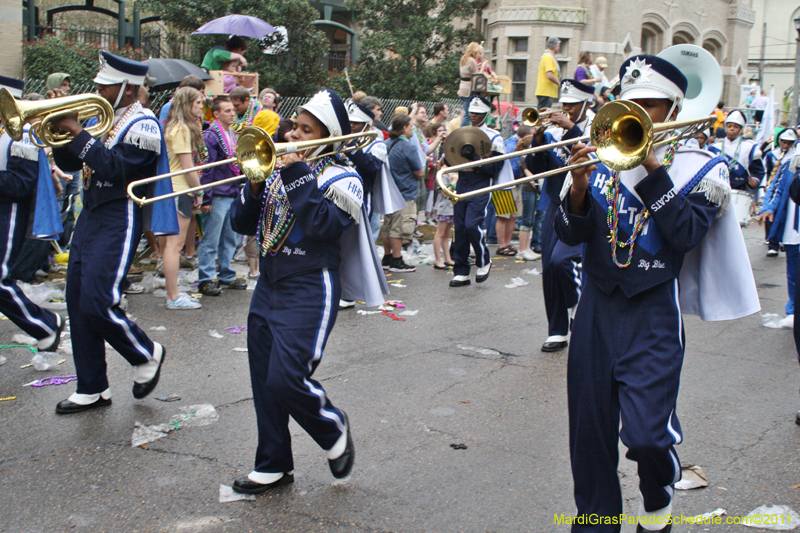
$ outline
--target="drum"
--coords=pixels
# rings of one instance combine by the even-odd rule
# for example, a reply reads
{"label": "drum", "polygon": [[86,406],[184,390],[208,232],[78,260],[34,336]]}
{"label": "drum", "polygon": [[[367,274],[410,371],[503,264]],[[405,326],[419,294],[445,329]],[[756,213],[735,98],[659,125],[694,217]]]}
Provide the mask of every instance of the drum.
{"label": "drum", "polygon": [[753,199],[750,193],[740,190],[732,190],[730,202],[731,207],[734,211],[736,218],[742,227],[747,226],[751,217],[750,212],[750,208],[753,202]]}

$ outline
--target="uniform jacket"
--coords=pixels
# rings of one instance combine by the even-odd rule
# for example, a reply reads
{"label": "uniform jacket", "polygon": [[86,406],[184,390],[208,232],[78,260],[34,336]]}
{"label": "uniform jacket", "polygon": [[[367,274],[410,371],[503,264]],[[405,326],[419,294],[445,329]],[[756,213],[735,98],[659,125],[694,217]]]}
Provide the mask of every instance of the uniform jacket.
{"label": "uniform jacket", "polygon": [[[751,140],[744,139],[740,136],[732,141],[726,137],[722,141],[709,146],[708,149],[712,153],[726,156],[730,172],[730,185],[732,189],[745,189],[749,177],[755,177],[760,183],[765,174],[765,169],[763,164],[761,151],[756,143]],[[733,161],[733,158],[739,148],[738,160]],[[741,147],[738,146],[741,140]]]}

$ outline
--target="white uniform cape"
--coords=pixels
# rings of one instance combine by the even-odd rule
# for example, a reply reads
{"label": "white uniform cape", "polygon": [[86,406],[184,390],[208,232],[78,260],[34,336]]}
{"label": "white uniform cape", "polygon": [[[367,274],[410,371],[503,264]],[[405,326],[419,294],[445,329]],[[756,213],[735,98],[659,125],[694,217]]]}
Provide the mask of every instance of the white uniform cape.
{"label": "white uniform cape", "polygon": [[382,139],[383,133],[377,129],[373,129],[378,133],[379,137],[366,148],[365,152],[384,162],[378,178],[373,185],[371,213],[389,214],[405,209],[406,203],[391,174],[389,161],[386,144]]}
{"label": "white uniform cape", "polygon": [[365,206],[363,200],[363,186],[361,180],[353,170],[339,165],[333,164],[317,177],[318,188],[324,189],[324,196],[353,218],[354,224],[343,233],[339,240],[340,244],[341,261],[339,269],[342,299],[364,301],[369,308],[384,304],[384,294],[389,294],[389,289],[373,241]]}
{"label": "white uniform cape", "polygon": [[[721,207],[717,218],[699,245],[686,254],[680,276],[680,305],[682,313],[699,316],[703,321],[715,321],[730,320],[750,315],[760,310],[760,304],[743,236],[734,212],[729,208],[730,190],[727,165],[718,165],[692,188],[691,193],[704,192],[709,201]],[[676,194],[694,178],[702,167],[714,158],[714,154],[698,149],[682,147],[677,150],[674,163],[668,171]],[[641,201],[633,188],[648,174],[642,165],[630,171],[622,171],[621,182]],[[667,146],[661,146],[656,149],[656,155],[660,160],[666,151]]]}
{"label": "white uniform cape", "polygon": [[[504,141],[501,134],[495,130],[489,127],[485,123],[480,126],[480,129],[487,134],[492,144],[492,150],[501,154],[505,154],[506,153]],[[514,181],[513,171],[511,166],[510,159],[506,159],[499,173],[493,181],[493,185],[509,183]]]}

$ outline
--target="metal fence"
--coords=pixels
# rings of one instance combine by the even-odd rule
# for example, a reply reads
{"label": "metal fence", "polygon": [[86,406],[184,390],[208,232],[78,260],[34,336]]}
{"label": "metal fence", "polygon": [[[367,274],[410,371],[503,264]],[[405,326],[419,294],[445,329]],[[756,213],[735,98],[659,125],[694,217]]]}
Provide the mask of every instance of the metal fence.
{"label": "metal fence", "polygon": [[[95,43],[105,49],[118,45],[119,35],[118,30],[113,27],[97,27],[63,24],[65,25],[42,25],[36,26],[36,37],[42,37],[48,35],[57,36],[65,40],[78,43]],[[161,36],[160,31],[140,34],[140,49],[151,57],[161,57]],[[134,45],[133,38],[128,38],[126,44]],[[27,33],[23,38],[27,41]]]}
{"label": "metal fence", "polygon": [[[388,126],[395,109],[402,106],[410,110],[415,101],[411,100],[387,99],[382,99],[383,122]],[[277,110],[278,114],[284,117],[289,117],[295,112],[297,107],[307,102],[311,96],[304,96],[300,97],[284,97]],[[446,98],[442,100],[417,102],[425,106],[428,116],[432,117],[433,108],[436,103],[441,102],[448,104],[449,110],[448,120],[454,118],[462,107],[460,100]],[[157,116],[163,105],[171,99],[174,91],[150,92],[150,107]],[[497,128],[505,139],[512,135],[511,127],[512,119],[517,118],[510,113],[514,106],[508,106],[500,116],[501,127]],[[46,81],[42,79],[27,79],[25,90],[26,94],[33,93],[44,95],[46,91],[45,89]],[[96,88],[93,83],[72,85],[71,94],[95,93]]]}

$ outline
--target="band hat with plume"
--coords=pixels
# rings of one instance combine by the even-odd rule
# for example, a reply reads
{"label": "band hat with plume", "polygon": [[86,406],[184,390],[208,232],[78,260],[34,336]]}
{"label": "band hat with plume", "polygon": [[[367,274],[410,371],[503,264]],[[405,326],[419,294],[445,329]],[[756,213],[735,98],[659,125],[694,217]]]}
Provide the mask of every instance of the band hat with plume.
{"label": "band hat with plume", "polygon": [[0,76],[0,88],[5,88],[16,98],[21,98],[23,94],[25,83],[24,81],[15,78],[4,76]]}
{"label": "band hat with plume", "polygon": [[470,113],[483,114],[491,112],[491,105],[488,100],[480,96],[473,96],[469,103],[468,112]]}
{"label": "band hat with plume", "polygon": [[620,99],[626,100],[651,98],[656,99],[671,99],[679,110],[682,106],[688,84],[687,78],[671,63],[659,57],[650,55],[637,55],[626,60],[622,65],[619,71],[620,85]]}
{"label": "band hat with plume", "polygon": [[[336,137],[351,134],[350,122],[347,111],[343,102],[337,93],[328,89],[323,89],[317,93],[305,104],[297,108],[297,113],[298,117],[302,112],[308,112],[317,118],[327,129],[331,137]],[[340,143],[335,143],[337,148]]]}
{"label": "band hat with plume", "polygon": [[728,114],[725,120],[725,124],[731,123],[739,125],[740,127],[744,127],[746,123],[745,117],[742,112],[738,110],[734,110]]}
{"label": "band hat with plume", "polygon": [[788,128],[782,132],[779,137],[779,141],[789,141],[794,142],[798,140],[797,133],[792,128]]}
{"label": "band hat with plume", "polygon": [[140,86],[144,84],[149,67],[146,63],[135,61],[117,56],[106,51],[101,51],[99,56],[100,68],[93,82],[100,85],[114,85],[126,83],[129,85]]}
{"label": "band hat with plume", "polygon": [[565,79],[561,82],[559,102],[562,103],[574,103],[589,102],[593,101],[594,90],[592,87],[573,79]]}
{"label": "band hat with plume", "polygon": [[352,101],[347,101],[347,108],[348,116],[350,122],[361,123],[367,123],[371,126],[373,124],[375,116],[373,112],[363,105]]}

